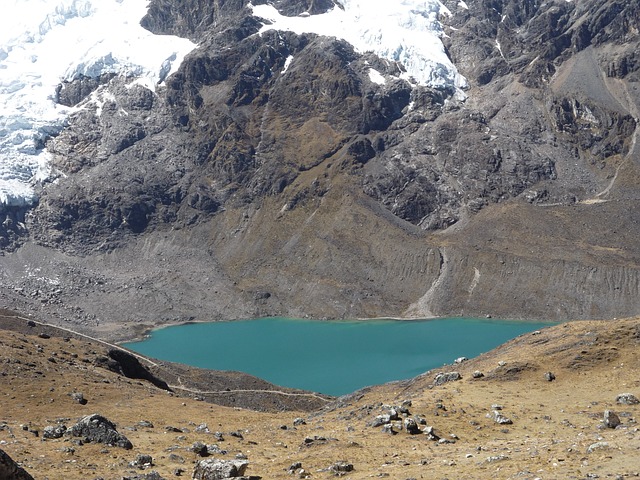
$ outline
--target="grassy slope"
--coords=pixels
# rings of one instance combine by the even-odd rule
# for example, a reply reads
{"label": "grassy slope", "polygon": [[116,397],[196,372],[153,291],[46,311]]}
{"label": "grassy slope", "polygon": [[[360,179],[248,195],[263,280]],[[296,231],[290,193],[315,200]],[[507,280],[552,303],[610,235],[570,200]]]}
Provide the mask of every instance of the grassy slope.
{"label": "grassy slope", "polygon": [[[312,478],[329,478],[332,474],[319,471],[340,460],[350,461],[356,469],[346,477],[356,479],[387,475],[391,478],[582,478],[591,473],[603,478],[640,473],[640,441],[636,422],[640,407],[615,404],[616,394],[628,391],[640,396],[640,319],[601,322],[573,322],[525,335],[462,365],[442,367],[461,372],[463,380],[432,388],[434,371],[409,381],[375,387],[337,401],[318,413],[264,413],[218,406],[171,395],[140,381],[127,379],[93,365],[92,358],[100,351],[96,345],[81,340],[45,339],[10,331],[0,331],[2,413],[0,419],[6,426],[0,430],[0,446],[37,478],[59,479],[118,478],[135,473],[127,464],[139,453],[153,455],[156,472],[171,479],[176,468],[183,468],[189,477],[197,457],[185,449],[196,441],[219,444],[231,458],[242,451],[251,462],[249,473],[267,478],[289,478],[285,471],[293,462],[300,461]],[[98,412],[113,420],[135,445],[132,451],[94,445],[75,446],[68,438],[44,441],[20,426],[41,431],[61,418],[68,427],[83,415]],[[440,436],[447,438],[453,433],[459,438],[455,444],[437,444],[420,435],[410,436],[403,431],[393,437],[367,425],[375,416],[383,412],[382,404],[396,405],[411,399],[411,413],[423,416]],[[600,428],[605,408],[619,412],[623,426],[614,430]],[[504,406],[503,414],[513,420],[513,425],[501,426],[486,417],[494,403]],[[224,432],[225,441],[219,443],[209,434],[195,432],[195,426],[206,422],[210,430]],[[89,401],[83,406],[76,403],[67,394],[80,390]],[[610,448],[587,454],[588,445],[605,440]],[[308,424],[293,428],[293,419],[304,415]],[[322,436],[329,440],[304,444],[305,437]],[[132,427],[141,420],[152,421],[154,428]],[[557,379],[550,383],[543,378],[546,371],[553,371]],[[166,432],[166,425],[185,429],[185,433]],[[472,379],[473,370],[484,371],[484,379]],[[185,464],[168,458],[171,452],[183,457]],[[227,433],[241,430],[245,439],[238,439]],[[508,457],[489,463],[488,457]],[[61,450],[73,446],[74,454]]]}

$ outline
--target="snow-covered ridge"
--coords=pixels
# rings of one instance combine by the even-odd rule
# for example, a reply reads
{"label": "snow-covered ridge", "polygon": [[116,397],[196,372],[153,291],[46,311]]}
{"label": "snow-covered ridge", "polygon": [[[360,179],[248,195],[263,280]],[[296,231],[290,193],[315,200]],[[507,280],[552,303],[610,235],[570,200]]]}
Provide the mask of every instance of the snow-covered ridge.
{"label": "snow-covered ridge", "polygon": [[157,36],[142,28],[139,23],[147,10],[147,0],[3,0],[3,13],[0,19],[0,205],[29,205],[35,201],[33,183],[49,176],[49,156],[42,147],[45,139],[62,128],[71,109],[55,104],[55,88],[62,80],[72,80],[81,75],[95,77],[105,73],[113,73],[139,77],[142,83],[152,89],[178,67],[185,55],[195,47],[189,40],[171,36]]}
{"label": "snow-covered ridge", "polygon": [[291,31],[298,33],[312,33],[344,39],[360,52],[373,52],[382,58],[402,64],[406,72],[398,72],[398,76],[421,85],[437,88],[450,88],[459,91],[466,86],[466,80],[462,77],[446,54],[441,38],[444,34],[442,25],[438,19],[442,16],[450,16],[451,12],[438,0],[336,0],[343,8],[335,8],[325,14],[288,17],[281,15],[273,6],[267,5],[252,6],[254,16],[267,20],[260,32],[273,29]]}

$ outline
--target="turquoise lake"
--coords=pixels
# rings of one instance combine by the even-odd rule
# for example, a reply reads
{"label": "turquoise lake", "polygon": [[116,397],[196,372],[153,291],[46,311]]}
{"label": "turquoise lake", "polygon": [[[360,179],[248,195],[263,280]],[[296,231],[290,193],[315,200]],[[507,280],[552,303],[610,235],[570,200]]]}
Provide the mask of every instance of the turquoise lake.
{"label": "turquoise lake", "polygon": [[129,349],[154,358],[210,369],[243,371],[279,385],[315,391],[331,395],[342,395],[366,386],[410,378],[453,361],[459,357],[474,357],[522,334],[553,325],[548,323],[459,318],[437,319],[421,321],[370,320],[366,321],[322,321],[269,318],[265,319],[189,324],[154,330],[145,341],[123,344]]}

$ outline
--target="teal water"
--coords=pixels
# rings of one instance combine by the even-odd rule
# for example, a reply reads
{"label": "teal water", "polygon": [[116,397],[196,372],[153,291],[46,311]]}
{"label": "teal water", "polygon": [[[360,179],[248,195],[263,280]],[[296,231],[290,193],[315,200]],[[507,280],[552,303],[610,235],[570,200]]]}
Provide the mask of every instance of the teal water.
{"label": "teal water", "polygon": [[242,371],[262,378],[278,385],[315,391],[332,395],[346,394],[365,386],[413,377],[463,356],[471,358],[489,350],[519,335],[552,325],[551,323],[502,321],[464,318],[411,321],[378,320],[372,321],[322,321],[271,318],[265,319],[180,325],[156,330],[144,341],[124,344],[127,348],[151,357],[209,369]]}

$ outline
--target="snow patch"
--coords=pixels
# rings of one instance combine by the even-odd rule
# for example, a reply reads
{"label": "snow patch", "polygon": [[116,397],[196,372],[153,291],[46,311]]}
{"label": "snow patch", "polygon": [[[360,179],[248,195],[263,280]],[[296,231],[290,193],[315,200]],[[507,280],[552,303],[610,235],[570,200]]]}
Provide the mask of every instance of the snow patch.
{"label": "snow patch", "polygon": [[372,68],[370,68],[368,74],[369,72],[369,78],[373,83],[377,84],[382,85],[386,84],[386,81],[384,77],[381,73],[376,70]]}
{"label": "snow patch", "polygon": [[292,63],[294,57],[293,56],[289,55],[285,61],[285,63],[281,72],[281,74],[287,73],[286,72],[291,64],[291,61]]}
{"label": "snow patch", "polygon": [[[49,155],[43,147],[47,138],[60,132],[65,125],[66,118],[73,109],[57,104],[55,96],[56,87],[63,81],[71,81],[82,75],[96,77],[104,73],[111,73],[140,77],[143,85],[152,90],[178,67],[185,55],[196,46],[190,41],[172,36],[157,36],[142,28],[139,23],[147,10],[147,0],[4,0],[0,28],[0,204],[23,206],[35,203],[34,183],[50,177]],[[100,113],[102,103],[98,101],[97,108]]]}

